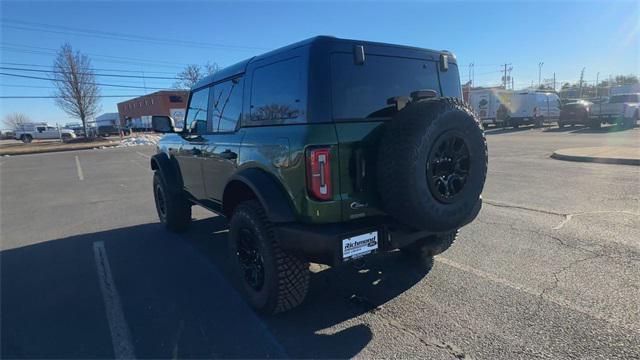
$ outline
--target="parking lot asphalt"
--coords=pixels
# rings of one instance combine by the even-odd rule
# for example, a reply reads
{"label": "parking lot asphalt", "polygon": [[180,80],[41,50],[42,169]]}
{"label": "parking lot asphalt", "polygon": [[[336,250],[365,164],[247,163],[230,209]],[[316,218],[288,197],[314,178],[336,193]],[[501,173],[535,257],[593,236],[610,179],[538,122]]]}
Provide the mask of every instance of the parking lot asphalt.
{"label": "parking lot asphalt", "polygon": [[486,130],[490,159],[483,208],[477,220],[462,229],[459,239],[448,251],[436,258],[433,269],[406,261],[398,252],[376,256],[359,269],[349,266],[332,268],[312,266],[311,289],[305,304],[290,312],[274,316],[256,316],[234,289],[235,279],[230,269],[224,220],[202,209],[194,210],[194,225],[184,234],[170,234],[158,223],[153,202],[148,158],[155,150],[151,147],[118,148],[0,158],[0,214],[1,358],[108,358],[112,357],[165,358],[221,357],[226,358],[312,358],[381,357],[449,359],[640,358],[640,168],[634,166],[556,161],[549,157],[555,149],[590,146],[640,146],[640,129],[533,128]]}

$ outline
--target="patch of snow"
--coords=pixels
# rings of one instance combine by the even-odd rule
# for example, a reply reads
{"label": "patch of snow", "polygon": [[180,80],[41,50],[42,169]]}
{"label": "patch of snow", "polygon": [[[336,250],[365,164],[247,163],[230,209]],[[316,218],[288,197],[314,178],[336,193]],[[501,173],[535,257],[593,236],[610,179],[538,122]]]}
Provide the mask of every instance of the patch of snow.
{"label": "patch of snow", "polygon": [[118,147],[126,147],[146,145],[153,145],[157,144],[158,140],[160,139],[160,135],[150,134],[143,134],[141,135],[137,135],[133,136],[123,139]]}

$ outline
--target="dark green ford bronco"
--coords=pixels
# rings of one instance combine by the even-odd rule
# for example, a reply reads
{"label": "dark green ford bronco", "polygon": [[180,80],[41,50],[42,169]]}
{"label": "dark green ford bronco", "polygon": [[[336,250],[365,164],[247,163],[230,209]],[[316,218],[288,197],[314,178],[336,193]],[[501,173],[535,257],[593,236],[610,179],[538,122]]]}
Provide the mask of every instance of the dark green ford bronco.
{"label": "dark green ford bronco", "polygon": [[191,205],[200,205],[225,217],[229,220],[229,246],[248,301],[255,309],[269,314],[288,310],[301,303],[307,294],[310,261],[333,266],[397,248],[410,255],[428,258],[447,249],[453,243],[458,229],[478,216],[487,169],[487,149],[482,127],[467,105],[462,102],[458,67],[453,53],[411,47],[321,36],[297,43],[230,66],[200,81],[192,88],[184,124],[176,124],[166,116],[152,117],[155,131],[167,133],[158,143],[158,153],[150,160],[154,174],[154,194],[159,217],[169,230],[184,230],[191,220]]}

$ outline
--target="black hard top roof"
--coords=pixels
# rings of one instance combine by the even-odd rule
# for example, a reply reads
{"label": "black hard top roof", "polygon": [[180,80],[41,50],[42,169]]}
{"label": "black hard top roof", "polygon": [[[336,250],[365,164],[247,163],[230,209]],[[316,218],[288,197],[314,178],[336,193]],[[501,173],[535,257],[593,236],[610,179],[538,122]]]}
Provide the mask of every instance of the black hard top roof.
{"label": "black hard top roof", "polygon": [[449,62],[456,63],[455,55],[448,51],[439,51],[409,46],[358,40],[337,38],[332,36],[317,36],[294,43],[242,61],[224,68],[211,75],[204,78],[194,85],[193,89],[198,88],[241,74],[245,71],[248,64],[255,61],[259,61],[290,50],[304,46],[323,43],[332,43],[344,45],[353,45],[376,46],[390,48],[395,48],[399,50],[424,52],[429,53],[434,56],[438,56],[441,54],[449,55]]}

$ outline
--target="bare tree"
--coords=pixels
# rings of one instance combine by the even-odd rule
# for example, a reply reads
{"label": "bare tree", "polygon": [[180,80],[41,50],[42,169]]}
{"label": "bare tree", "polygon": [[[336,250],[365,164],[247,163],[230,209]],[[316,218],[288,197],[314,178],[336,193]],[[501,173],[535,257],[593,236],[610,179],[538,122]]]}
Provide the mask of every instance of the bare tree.
{"label": "bare tree", "polygon": [[99,89],[96,83],[96,76],[92,69],[91,62],[87,55],[82,54],[78,51],[74,52],[70,44],[66,43],[60,49],[54,62],[54,72],[52,80],[56,89],[55,93],[56,97],[55,101],[58,106],[70,116],[81,120],[84,128],[85,134],[89,133],[87,127],[87,120],[95,116],[99,109],[100,95]]}
{"label": "bare tree", "polygon": [[206,76],[210,75],[218,71],[218,65],[215,63],[210,63],[208,62],[203,66],[196,64],[187,65],[183,70],[183,71],[177,74],[177,81],[173,84],[174,88],[187,89],[191,88],[194,85],[200,80]]}
{"label": "bare tree", "polygon": [[31,121],[29,117],[22,113],[16,112],[9,114],[5,116],[3,122],[6,127],[14,129],[18,127],[19,125],[32,122]]}

